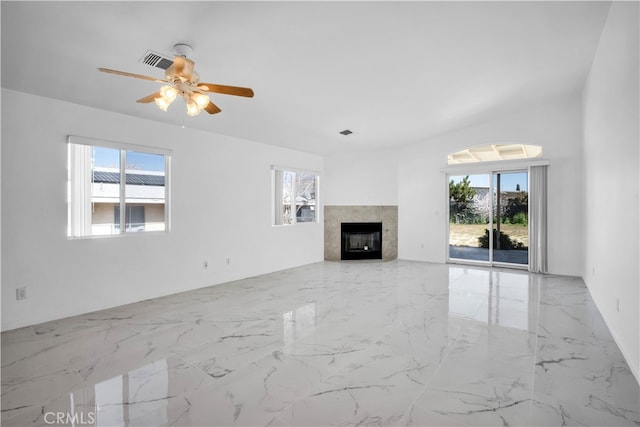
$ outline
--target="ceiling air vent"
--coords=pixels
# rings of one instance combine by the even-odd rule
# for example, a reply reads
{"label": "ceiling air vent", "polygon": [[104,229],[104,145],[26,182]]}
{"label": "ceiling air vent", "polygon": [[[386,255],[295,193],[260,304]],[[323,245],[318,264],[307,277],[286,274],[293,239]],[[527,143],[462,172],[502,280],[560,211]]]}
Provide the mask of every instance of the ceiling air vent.
{"label": "ceiling air vent", "polygon": [[159,53],[148,50],[144,56],[140,61],[141,62],[148,65],[165,70],[173,63],[173,58]]}
{"label": "ceiling air vent", "polygon": [[351,130],[347,129],[344,130],[339,132],[341,134],[347,136],[345,135],[349,135],[353,133]]}

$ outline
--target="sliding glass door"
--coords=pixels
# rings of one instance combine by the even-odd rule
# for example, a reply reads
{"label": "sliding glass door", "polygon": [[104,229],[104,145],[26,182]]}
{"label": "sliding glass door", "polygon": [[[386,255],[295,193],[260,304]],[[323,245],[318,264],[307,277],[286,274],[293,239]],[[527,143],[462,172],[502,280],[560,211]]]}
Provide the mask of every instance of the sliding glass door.
{"label": "sliding glass door", "polygon": [[524,265],[528,265],[528,174],[525,170],[515,172],[496,172],[492,173],[493,195],[493,242],[492,261],[498,263],[504,263]]}
{"label": "sliding glass door", "polygon": [[497,171],[485,174],[465,175],[449,175],[449,260],[458,261],[528,266],[528,171],[501,172]]}
{"label": "sliding glass door", "polygon": [[449,258],[490,262],[490,251],[488,246],[484,247],[480,244],[483,238],[488,232],[490,221],[490,214],[492,198],[490,191],[490,175],[460,175],[449,177]]}

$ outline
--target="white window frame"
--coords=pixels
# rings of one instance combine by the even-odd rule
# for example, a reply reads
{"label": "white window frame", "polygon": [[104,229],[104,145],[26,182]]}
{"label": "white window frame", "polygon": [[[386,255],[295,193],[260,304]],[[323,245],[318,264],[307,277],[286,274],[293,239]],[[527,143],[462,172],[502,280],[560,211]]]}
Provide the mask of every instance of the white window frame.
{"label": "white window frame", "polygon": [[[71,239],[108,238],[135,235],[144,235],[170,232],[170,214],[171,210],[170,196],[171,166],[172,150],[149,146],[125,143],[74,135],[68,135],[67,141],[68,149],[68,159],[67,163],[68,173],[68,222],[67,237]],[[91,193],[91,187],[83,184],[78,185],[73,183],[78,181],[78,174],[86,173],[86,171],[79,171],[73,166],[79,162],[74,161],[75,145],[116,149],[120,151],[120,184],[119,199],[120,212],[126,212],[126,151],[133,151],[138,153],[163,155],[165,160],[164,168],[164,230],[160,231],[126,232],[126,214],[121,214],[118,234],[94,235],[90,232],[91,223],[91,210],[86,208],[86,203],[90,203]],[[86,199],[76,203],[77,198]]]}
{"label": "white window frame", "polygon": [[[288,167],[284,166],[272,165],[271,170],[272,193],[271,220],[271,224],[276,227],[287,226],[291,226],[301,224],[316,224],[320,222],[320,173],[312,170]],[[300,174],[315,175],[315,217],[313,221],[298,222],[295,208],[295,197],[291,197],[292,224],[282,223],[282,214],[280,210],[283,205],[279,202],[282,200],[282,181],[278,179],[278,172],[289,172],[294,174]]]}

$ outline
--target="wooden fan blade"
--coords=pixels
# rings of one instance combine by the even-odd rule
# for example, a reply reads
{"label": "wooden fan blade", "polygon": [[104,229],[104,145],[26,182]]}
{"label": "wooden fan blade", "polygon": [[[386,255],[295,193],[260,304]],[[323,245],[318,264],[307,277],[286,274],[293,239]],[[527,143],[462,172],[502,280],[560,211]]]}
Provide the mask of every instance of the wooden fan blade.
{"label": "wooden fan blade", "polygon": [[212,102],[210,101],[204,108],[205,112],[206,111],[210,114],[215,114],[221,112],[222,110]]}
{"label": "wooden fan blade", "polygon": [[99,71],[107,73],[130,77],[152,81],[162,83],[167,83],[167,80],[163,80],[148,76],[125,72],[111,69],[103,68],[98,68]]}
{"label": "wooden fan blade", "polygon": [[161,96],[160,91],[157,91],[157,92],[137,100],[136,102],[141,103],[150,103],[154,101],[155,99],[156,98]]}
{"label": "wooden fan blade", "polygon": [[210,92],[232,95],[248,97],[253,97],[254,93],[252,89],[248,88],[231,86],[220,85],[207,83],[200,83],[197,87],[198,89],[203,91]]}

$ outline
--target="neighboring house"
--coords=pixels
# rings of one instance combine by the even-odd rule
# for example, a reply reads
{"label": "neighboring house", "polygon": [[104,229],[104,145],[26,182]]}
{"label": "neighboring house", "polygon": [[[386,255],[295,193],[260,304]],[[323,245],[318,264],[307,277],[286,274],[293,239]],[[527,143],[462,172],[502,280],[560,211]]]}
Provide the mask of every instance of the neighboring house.
{"label": "neighboring house", "polygon": [[[158,172],[138,170],[126,170],[126,206],[125,225],[127,231],[156,231],[165,229],[165,179],[164,172]],[[120,226],[120,174],[118,169],[104,168],[94,168],[92,175],[92,194],[91,198],[92,210],[92,235],[104,235],[113,234]]]}

